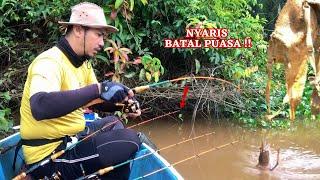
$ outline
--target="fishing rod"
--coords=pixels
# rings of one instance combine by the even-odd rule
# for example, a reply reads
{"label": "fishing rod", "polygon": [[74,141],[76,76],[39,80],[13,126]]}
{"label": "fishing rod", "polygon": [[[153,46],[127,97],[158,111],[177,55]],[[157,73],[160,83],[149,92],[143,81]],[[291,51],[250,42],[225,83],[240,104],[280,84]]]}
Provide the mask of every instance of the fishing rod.
{"label": "fishing rod", "polygon": [[221,145],[217,147],[212,148],[210,149],[197,154],[184,159],[176,162],[174,163],[159,169],[154,171],[147,174],[134,179],[135,180],[137,180],[145,178],[154,174],[162,171],[168,168],[173,167],[176,165],[177,165],[184,162],[192,159],[195,158],[199,157],[207,153],[212,151],[221,149],[222,148],[226,147],[230,145],[234,145],[234,144],[239,142],[239,140],[235,140],[237,141],[233,141],[229,143]]}
{"label": "fishing rod", "polygon": [[[59,157],[67,151],[71,149],[77,145],[78,144],[91,137],[97,133],[101,131],[107,127],[119,121],[119,120],[113,122],[112,123],[105,127],[105,126],[99,130],[91,134],[79,141],[75,143],[70,146],[66,147],[66,149],[60,151],[43,160],[35,165],[34,165],[29,169],[27,171],[23,172],[16,176],[13,180],[18,180],[22,179],[27,176],[26,175],[30,173],[39,167],[44,165],[54,160]],[[238,88],[239,87],[230,82],[219,78],[209,77],[201,76],[197,76],[195,77],[182,77],[170,80],[154,83],[148,85],[140,86],[133,88],[133,91],[136,93],[140,93],[153,87],[156,87],[163,84],[175,82],[183,80],[196,79],[200,79],[217,80],[222,81],[226,83],[230,84]],[[146,122],[142,122],[144,123],[139,123],[141,124],[148,123]],[[173,113],[179,112],[179,110],[178,110]],[[152,120],[148,121],[149,122]],[[139,125],[134,125],[137,126]]]}
{"label": "fishing rod", "polygon": [[147,90],[164,84],[171,83],[183,80],[201,79],[214,80],[222,81],[223,82],[231,85],[237,88],[237,89],[241,89],[240,88],[239,86],[232,83],[226,80],[219,78],[213,77],[201,76],[197,76],[191,77],[192,76],[188,77],[182,77],[174,79],[162,81],[161,82],[153,83],[152,84],[139,86],[132,89],[134,93],[141,93]]}
{"label": "fishing rod", "polygon": [[10,150],[14,148],[19,144],[17,142],[16,144],[7,146],[5,147],[0,147],[0,155],[4,154]]}
{"label": "fishing rod", "polygon": [[[79,141],[67,147],[63,150],[57,152],[36,164],[26,171],[21,173],[14,178],[12,179],[15,180],[21,180],[27,176],[27,174],[31,173],[32,172],[36,169],[40,167],[45,165],[51,161],[53,161],[62,155],[67,151],[70,150],[76,146],[80,143],[92,137],[98,133],[102,131],[108,127],[118,122],[121,122],[121,119],[117,119],[116,121],[109,123],[105,125],[100,129],[87,136]],[[161,118],[160,117],[156,117],[149,120],[146,121],[148,122],[143,122],[132,126],[127,128],[131,128],[154,120]],[[176,113],[179,110],[160,116],[162,117]]]}
{"label": "fishing rod", "polygon": [[34,165],[26,171],[21,173],[12,179],[15,180],[21,180],[27,176],[27,174],[31,173],[32,172],[36,169],[40,167],[45,165],[51,161],[53,161],[62,155],[67,151],[70,150],[80,143],[92,137],[98,133],[102,131],[106,128],[120,121],[120,119],[119,119],[115,121],[107,124],[105,125],[100,129],[87,136],[79,141],[67,147],[63,150],[59,151],[48,157],[38,163]]}
{"label": "fishing rod", "polygon": [[177,146],[184,143],[197,139],[214,134],[215,134],[215,132],[211,132],[209,133],[205,133],[207,134],[200,135],[196,137],[187,139],[174,144],[169,145],[158,150],[154,150],[149,153],[143,155],[133,159],[128,160],[122,163],[120,163],[116,165],[107,167],[99,170],[93,173],[83,177],[81,177],[75,180],[82,180],[97,176],[100,176],[105,174],[113,170],[114,169],[122,166],[132,162],[146,157],[158,152],[162,151],[166,149],[173,148],[171,147]]}
{"label": "fishing rod", "polygon": [[150,122],[163,117],[166,116],[179,112],[181,111],[179,110],[175,110],[177,111],[170,112],[166,114],[159,116],[156,117],[142,122],[128,127],[128,129],[138,126],[139,126],[146,123]]}

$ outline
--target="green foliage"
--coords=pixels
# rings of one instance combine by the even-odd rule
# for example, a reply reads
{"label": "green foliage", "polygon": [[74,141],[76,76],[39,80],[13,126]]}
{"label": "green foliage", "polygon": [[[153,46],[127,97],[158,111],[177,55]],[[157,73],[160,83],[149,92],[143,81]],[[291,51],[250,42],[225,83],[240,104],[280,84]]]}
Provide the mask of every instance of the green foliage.
{"label": "green foliage", "polygon": [[290,120],[286,119],[278,119],[270,121],[262,119],[256,119],[249,117],[243,116],[239,118],[238,121],[239,122],[243,124],[244,124],[244,126],[251,128],[261,128],[268,129],[273,128],[284,129],[288,129],[290,126]]}
{"label": "green foliage", "polygon": [[310,112],[311,106],[311,95],[313,90],[312,85],[309,84],[311,83],[306,83],[306,87],[305,87],[303,95],[301,101],[296,110],[296,116],[299,117],[305,117],[310,118],[311,116],[311,110]]}
{"label": "green foliage", "polygon": [[126,115],[126,113],[120,111],[116,111],[115,110],[114,115],[122,119],[125,123],[126,124],[128,124],[128,120],[129,121]]}
{"label": "green foliage", "polygon": [[117,9],[123,4],[124,0],[116,0],[115,3],[115,9]]}
{"label": "green foliage", "polygon": [[[153,1],[148,4],[148,9],[136,13],[140,21],[139,24],[147,24],[144,33],[146,36],[146,46],[152,49],[163,46],[163,39],[168,38],[180,38],[185,36],[185,28],[200,25],[205,28],[215,27],[220,28],[228,28],[230,38],[237,38],[242,40],[246,37],[251,37],[254,42],[254,47],[251,49],[230,49],[226,50],[222,49],[172,49],[172,51],[157,49],[161,51],[156,54],[165,57],[171,57],[175,55],[171,53],[179,52],[177,53],[185,58],[191,58],[197,51],[201,51],[201,58],[198,59],[207,63],[209,61],[217,65],[224,64],[223,60],[229,59],[229,61],[240,61],[239,56],[240,54],[244,60],[250,61],[259,54],[256,50],[260,50],[260,59],[254,61],[262,63],[263,53],[266,48],[266,43],[263,39],[263,23],[266,21],[258,16],[254,17],[248,13],[252,9],[251,6],[255,6],[256,2],[252,0],[240,1],[236,0],[228,1],[228,2],[221,0],[210,1],[192,0],[186,0],[174,1],[168,0],[164,2],[160,1]],[[166,58],[167,61],[172,58]]]}
{"label": "green foliage", "polygon": [[162,65],[161,66],[161,62],[158,58],[154,57],[153,58],[149,55],[144,55],[142,58],[141,63],[143,64],[144,68],[145,69],[141,69],[139,77],[140,79],[144,79],[144,77],[146,78],[149,83],[152,79],[153,78],[155,82],[158,82],[161,74],[164,74],[164,69]]}
{"label": "green foliage", "polygon": [[275,22],[276,21],[278,16],[281,9],[284,5],[286,1],[287,0],[258,0],[258,3],[262,3],[260,4],[260,8],[254,8],[254,12],[267,20],[268,23],[265,26],[265,33],[269,36],[272,32],[274,30]]}
{"label": "green foliage", "polygon": [[12,121],[10,120],[11,110],[11,109],[6,107],[11,98],[9,92],[0,92],[0,131],[8,131],[12,126]]}
{"label": "green foliage", "polygon": [[[265,16],[256,13],[263,12],[269,13],[269,9],[261,9],[261,5],[255,0],[211,0],[207,1],[201,0],[175,0],[157,1],[137,0],[119,0],[105,1],[91,0],[95,3],[103,7],[109,24],[114,25],[119,29],[119,33],[109,35],[113,42],[117,42],[117,46],[113,46],[113,52],[119,51],[113,58],[105,52],[99,54],[94,62],[98,77],[101,78],[107,72],[116,71],[124,77],[134,79],[139,74],[139,81],[159,81],[160,75],[167,79],[191,72],[194,68],[196,74],[201,74],[200,63],[202,68],[212,68],[219,67],[215,75],[241,85],[242,94],[244,98],[245,110],[227,109],[222,110],[230,113],[232,117],[243,116],[252,118],[259,117],[266,109],[264,98],[264,89],[266,82],[265,67],[267,43],[264,39],[265,35],[263,27],[266,23]],[[0,81],[6,80],[6,86],[0,86],[0,92],[10,92],[14,89],[17,93],[13,98],[2,104],[2,117],[8,119],[11,107],[15,112],[20,99],[28,65],[36,55],[52,46],[57,40],[61,34],[56,21],[63,20],[68,20],[70,13],[70,7],[82,1],[78,0],[64,1],[49,1],[35,0],[29,1],[3,0],[0,6],[0,26],[2,30],[0,34],[1,64]],[[247,37],[251,37],[253,44],[253,48],[229,49],[205,48],[201,49],[169,49],[163,48],[163,40],[168,38],[175,39],[185,37],[185,27],[214,28],[228,28],[228,37],[242,40]],[[285,92],[283,80],[284,74],[278,73],[274,75],[272,109],[282,108],[281,102]],[[131,66],[131,64],[138,64],[141,58],[141,65]],[[121,44],[128,49],[119,49]],[[269,4],[263,1],[264,6]],[[307,113],[301,111],[301,115]],[[245,123],[250,124],[248,119]],[[114,58],[118,56],[119,61]],[[114,62],[114,66],[109,65]],[[106,48],[110,45],[106,44]],[[261,122],[261,126],[265,124]]]}
{"label": "green foliage", "polygon": [[[28,65],[35,57],[39,53],[50,47],[58,38],[59,30],[56,22],[59,20],[64,19],[69,12],[71,4],[78,1],[50,1],[34,0],[30,1],[4,0],[0,2],[0,29],[1,27],[0,36],[0,59],[1,57],[0,72],[0,130],[7,130],[12,125],[12,121],[10,119],[11,113],[17,113],[19,108],[20,100],[25,79]],[[9,91],[12,96],[9,100]]]}
{"label": "green foliage", "polygon": [[183,116],[183,114],[181,112],[178,116],[179,119],[183,122],[184,121]]}
{"label": "green foliage", "polygon": [[[183,70],[189,73],[196,64],[195,73],[199,71],[199,63],[203,67],[221,67],[215,75],[241,85],[245,99],[246,112],[227,108],[223,110],[231,113],[231,115],[237,112],[250,116],[254,116],[265,111],[264,89],[266,82],[266,74],[265,69],[267,42],[264,39],[264,34],[263,27],[266,21],[258,15],[251,13],[254,9],[258,9],[260,5],[254,0],[233,0],[229,1],[221,0],[213,0],[209,1],[197,0],[168,0],[166,1],[149,1],[148,8],[141,11],[134,11],[135,16],[132,21],[134,33],[143,32],[143,44],[139,45],[142,49],[146,47],[152,51],[153,55],[159,58],[166,69],[173,76],[180,76]],[[186,48],[176,49],[167,49],[163,48],[163,39],[176,39],[185,37],[186,34],[185,27],[212,28],[227,28],[229,33],[227,38],[233,38],[243,40],[250,36],[254,44],[252,48],[228,49],[206,48],[200,49],[190,49]],[[144,24],[142,32],[135,24]],[[144,70],[141,70],[140,75],[145,74]],[[185,69],[187,67],[191,69]]]}
{"label": "green foliage", "polygon": [[201,67],[199,60],[195,59],[196,69],[195,73],[198,74],[199,71]]}

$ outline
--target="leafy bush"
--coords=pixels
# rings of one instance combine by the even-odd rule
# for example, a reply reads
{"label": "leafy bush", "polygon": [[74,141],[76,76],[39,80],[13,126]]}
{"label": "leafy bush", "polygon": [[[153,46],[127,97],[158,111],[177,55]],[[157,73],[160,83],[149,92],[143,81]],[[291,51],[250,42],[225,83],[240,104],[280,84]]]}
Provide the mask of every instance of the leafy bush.
{"label": "leafy bush", "polygon": [[[0,31],[0,56],[1,60],[0,67],[0,97],[1,101],[0,114],[0,130],[6,130],[12,125],[11,116],[19,113],[20,100],[27,71],[27,67],[36,56],[39,53],[53,45],[58,38],[59,32],[58,26],[56,24],[57,21],[68,15],[71,4],[79,1],[45,1],[37,0],[29,1],[7,0],[2,0],[0,6],[0,27],[3,31]],[[14,121],[17,123],[18,119]]]}
{"label": "leafy bush", "polygon": [[[117,61],[113,66],[109,66],[116,61],[107,48],[109,55],[105,52],[100,53],[93,62],[99,79],[104,78],[104,75],[110,72],[118,73],[122,76],[118,79],[127,80],[133,86],[163,79],[168,79],[189,73],[205,73],[199,71],[200,63],[202,68],[211,68],[216,70],[214,75],[240,85],[246,100],[246,112],[227,108],[223,110],[234,117],[238,114],[251,116],[255,116],[265,111],[264,90],[266,79],[265,67],[267,43],[264,39],[264,32],[263,27],[267,22],[256,13],[261,11],[268,12],[268,9],[263,10],[256,0],[211,0],[207,1],[201,0],[172,0],[158,1],[136,0],[115,0],[111,1],[91,0],[103,8],[107,16],[107,22],[119,28],[119,33],[110,35],[112,42],[124,45],[126,53],[118,54],[120,59],[125,59],[125,61]],[[10,93],[15,92],[11,99],[3,105],[3,109],[12,109],[13,114],[17,112],[28,65],[36,55],[55,44],[61,33],[57,24],[57,20],[68,20],[71,6],[81,2],[80,0],[62,1],[47,1],[35,0],[31,1],[3,0],[0,6],[0,26],[2,30],[0,34],[1,64],[0,81],[5,81],[6,85],[0,87],[0,92]],[[229,49],[206,48],[200,49],[169,49],[163,48],[163,40],[167,38],[175,39],[185,37],[185,27],[207,27],[228,28],[230,38],[244,39],[251,36],[253,43],[253,48]],[[3,117],[7,118],[10,113],[7,110]]]}
{"label": "leafy bush", "polygon": [[9,92],[0,92],[0,125],[0,131],[8,131],[12,126],[12,120],[10,120],[11,110],[11,109],[7,107],[7,105],[11,98],[9,94]]}

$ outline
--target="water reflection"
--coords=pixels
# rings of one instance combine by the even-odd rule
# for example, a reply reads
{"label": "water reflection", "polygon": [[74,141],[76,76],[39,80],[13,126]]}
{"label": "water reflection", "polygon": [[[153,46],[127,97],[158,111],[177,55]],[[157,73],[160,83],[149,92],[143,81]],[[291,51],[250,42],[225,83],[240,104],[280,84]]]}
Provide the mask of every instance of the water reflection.
{"label": "water reflection", "polygon": [[[203,179],[320,179],[320,122],[313,122],[304,124],[300,123],[296,124],[289,130],[249,130],[227,122],[221,119],[219,124],[211,121],[198,119],[195,124],[195,131],[191,134],[191,123],[186,121],[183,123],[178,123],[170,119],[163,119],[135,128],[138,130],[143,131],[150,136],[157,145],[161,148],[178,142],[193,137],[214,131],[215,134],[171,148],[160,153],[171,163],[173,163],[183,159],[189,157],[216,146],[228,143],[234,140],[241,140],[240,143],[215,151],[206,154],[198,158],[180,164],[175,167],[186,179],[194,180]],[[266,139],[270,143],[271,153],[270,158],[271,168],[276,162],[276,150],[280,147],[280,159],[278,167],[273,171],[264,171],[260,170],[255,167],[258,163],[259,149],[262,139]]]}

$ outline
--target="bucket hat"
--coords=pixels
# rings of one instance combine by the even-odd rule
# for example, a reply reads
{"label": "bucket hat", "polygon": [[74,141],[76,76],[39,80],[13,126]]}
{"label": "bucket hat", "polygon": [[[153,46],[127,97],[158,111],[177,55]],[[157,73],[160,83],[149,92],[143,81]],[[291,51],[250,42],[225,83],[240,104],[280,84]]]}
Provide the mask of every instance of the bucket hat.
{"label": "bucket hat", "polygon": [[104,28],[109,32],[116,32],[119,30],[115,27],[107,24],[103,9],[99,6],[93,3],[85,2],[76,5],[71,8],[71,13],[70,20],[67,22],[62,21],[58,21],[58,23],[65,26],[70,25],[79,25],[96,28]]}

